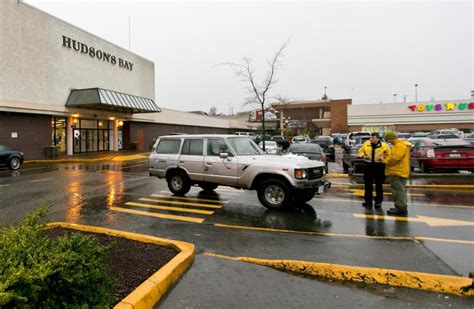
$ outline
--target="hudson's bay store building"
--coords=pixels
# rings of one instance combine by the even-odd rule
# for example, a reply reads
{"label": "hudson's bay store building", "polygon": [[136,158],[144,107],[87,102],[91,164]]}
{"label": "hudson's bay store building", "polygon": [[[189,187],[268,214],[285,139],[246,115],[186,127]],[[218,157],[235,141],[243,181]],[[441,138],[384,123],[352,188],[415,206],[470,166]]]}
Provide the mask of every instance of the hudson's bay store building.
{"label": "hudson's bay store building", "polygon": [[133,148],[146,149],[151,145],[154,137],[171,133],[222,133],[245,128],[245,124],[235,123],[230,120],[214,118],[166,109],[160,109],[155,102],[155,86],[154,63],[24,3],[16,0],[0,0],[0,143],[25,152],[26,158],[37,158],[43,156],[43,147],[52,144],[58,146],[60,152],[70,155],[76,153],[102,151],[114,151]]}

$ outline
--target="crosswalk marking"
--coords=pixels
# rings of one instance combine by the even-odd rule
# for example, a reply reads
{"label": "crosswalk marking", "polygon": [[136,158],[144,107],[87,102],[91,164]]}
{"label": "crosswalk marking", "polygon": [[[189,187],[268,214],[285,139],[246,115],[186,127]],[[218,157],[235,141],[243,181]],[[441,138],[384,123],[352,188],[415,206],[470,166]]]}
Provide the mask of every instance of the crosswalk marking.
{"label": "crosswalk marking", "polygon": [[191,206],[206,208],[220,209],[223,206],[217,205],[207,204],[195,203],[171,201],[160,199],[140,198],[139,199],[140,201],[153,202],[165,203],[170,204],[176,205]]}
{"label": "crosswalk marking", "polygon": [[186,208],[174,207],[170,206],[158,205],[153,205],[141,203],[132,202],[128,202],[124,205],[131,206],[140,207],[144,207],[154,209],[183,212],[186,213],[190,213],[207,215],[211,215],[215,212],[214,211],[202,210]]}
{"label": "crosswalk marking", "polygon": [[228,201],[215,200],[209,199],[196,198],[190,197],[183,197],[166,195],[158,194],[151,194],[151,196],[156,197],[167,198],[171,199],[186,200],[198,201],[214,203],[223,204],[228,203]]}
{"label": "crosswalk marking", "polygon": [[166,214],[156,213],[131,209],[116,207],[111,207],[110,210],[126,213],[141,215],[158,218],[165,219],[175,220],[180,221],[196,223],[201,223],[205,220],[203,218],[189,217],[173,215]]}

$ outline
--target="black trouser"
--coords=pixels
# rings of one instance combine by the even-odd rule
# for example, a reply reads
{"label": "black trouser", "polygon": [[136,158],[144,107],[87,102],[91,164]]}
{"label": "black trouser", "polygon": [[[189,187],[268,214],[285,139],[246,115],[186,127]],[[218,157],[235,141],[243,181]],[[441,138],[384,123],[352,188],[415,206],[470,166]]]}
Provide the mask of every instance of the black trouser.
{"label": "black trouser", "polygon": [[373,183],[375,182],[376,195],[375,200],[375,204],[381,204],[383,201],[383,185],[385,181],[385,168],[384,164],[378,163],[365,163],[364,176],[365,192],[364,197],[366,205],[372,205],[373,195]]}

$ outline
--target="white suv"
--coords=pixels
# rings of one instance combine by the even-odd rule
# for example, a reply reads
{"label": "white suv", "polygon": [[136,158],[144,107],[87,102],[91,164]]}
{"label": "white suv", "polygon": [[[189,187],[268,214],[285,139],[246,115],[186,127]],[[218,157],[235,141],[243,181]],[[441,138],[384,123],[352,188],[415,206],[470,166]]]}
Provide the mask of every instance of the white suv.
{"label": "white suv", "polygon": [[330,187],[330,183],[324,180],[324,163],[303,158],[290,158],[264,154],[262,150],[248,137],[232,135],[182,135],[178,136],[162,136],[155,143],[149,158],[149,168],[150,176],[166,179],[170,191],[177,195],[187,194],[193,184],[197,184],[204,190],[214,190],[218,185],[257,190],[259,200],[265,207],[275,209],[284,208],[292,205],[296,202],[306,202]]}

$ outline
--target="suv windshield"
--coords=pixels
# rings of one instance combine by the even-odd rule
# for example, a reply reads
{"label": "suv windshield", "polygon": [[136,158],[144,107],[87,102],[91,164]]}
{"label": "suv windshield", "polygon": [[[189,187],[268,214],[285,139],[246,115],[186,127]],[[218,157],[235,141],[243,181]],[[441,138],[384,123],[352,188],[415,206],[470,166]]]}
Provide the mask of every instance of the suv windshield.
{"label": "suv windshield", "polygon": [[227,139],[238,156],[247,155],[261,155],[264,153],[260,149],[250,138],[244,137],[231,137]]}

